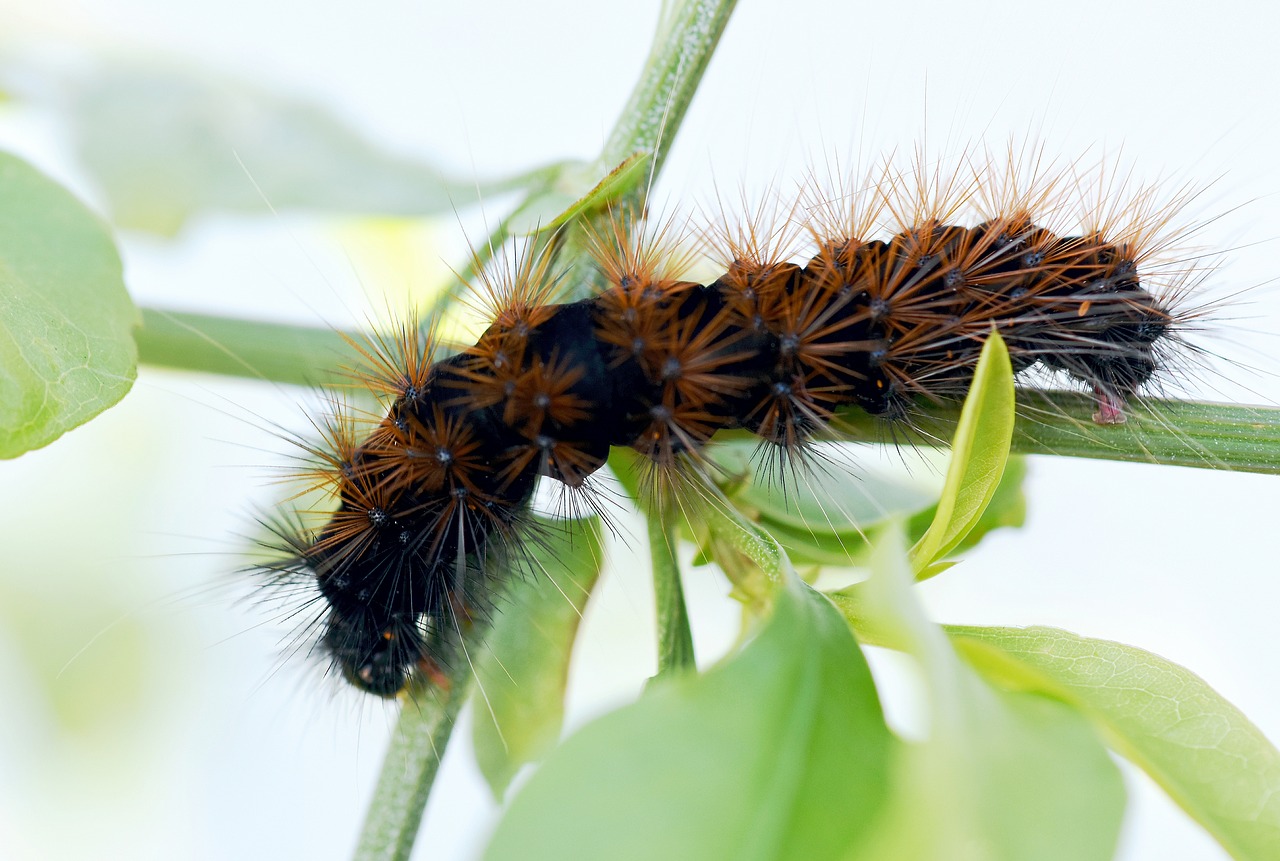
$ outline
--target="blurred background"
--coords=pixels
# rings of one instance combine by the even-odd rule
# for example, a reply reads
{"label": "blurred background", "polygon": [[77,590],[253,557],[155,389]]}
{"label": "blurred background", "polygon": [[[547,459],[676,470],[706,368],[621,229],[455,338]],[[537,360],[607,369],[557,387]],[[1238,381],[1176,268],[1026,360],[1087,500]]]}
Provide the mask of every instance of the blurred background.
{"label": "blurred background", "polygon": [[[483,184],[556,160],[596,156],[641,69],[658,15],[658,2],[329,2],[209,0],[0,0],[0,147],[28,158],[117,222],[130,290],[140,304],[348,327],[440,286],[505,203]],[[344,857],[354,844],[395,713],[322,680],[315,664],[285,657],[287,630],[255,607],[237,568],[254,512],[280,496],[269,477],[288,452],[278,430],[305,428],[303,389],[144,368],[126,401],[50,446],[0,467],[0,857],[19,859]],[[932,151],[952,154],[975,142],[1040,141],[1051,158],[1120,157],[1142,179],[1205,186],[1187,216],[1204,224],[1193,243],[1226,254],[1206,296],[1239,294],[1207,345],[1224,360],[1190,388],[1197,397],[1275,404],[1280,167],[1277,158],[1280,9],[1261,3],[1099,3],[864,3],[742,0],[654,191],[657,207],[710,206],[770,187],[787,190],[813,165],[872,163],[889,152],[908,153],[926,133]],[[1027,528],[993,534],[960,566],[922,587],[935,619],[970,624],[1048,624],[1144,647],[1195,670],[1268,733],[1280,740],[1275,523],[1280,484],[1274,477],[1039,458],[1031,461]],[[579,641],[570,696],[571,726],[633,697],[653,669],[652,610],[642,541],[623,533]],[[428,810],[416,857],[471,859],[481,848],[497,812],[472,763],[463,719]],[[1153,786],[1130,768],[1131,799],[1121,856],[1126,861],[1227,857]],[[711,661],[731,643],[738,617],[723,579],[707,568],[686,571],[700,660]],[[438,219],[344,217],[312,210],[361,206],[365,189],[388,210],[413,203],[412,174],[431,165],[461,180]],[[120,101],[168,105],[172,127],[119,127],[107,109]],[[911,694],[892,680],[893,662],[876,656],[895,719],[910,722]],[[172,160],[137,161],[132,142],[157,135]],[[215,193],[224,207],[187,216],[182,204]],[[134,189],[129,208],[111,204],[120,189]],[[191,133],[212,121],[222,134]]]}

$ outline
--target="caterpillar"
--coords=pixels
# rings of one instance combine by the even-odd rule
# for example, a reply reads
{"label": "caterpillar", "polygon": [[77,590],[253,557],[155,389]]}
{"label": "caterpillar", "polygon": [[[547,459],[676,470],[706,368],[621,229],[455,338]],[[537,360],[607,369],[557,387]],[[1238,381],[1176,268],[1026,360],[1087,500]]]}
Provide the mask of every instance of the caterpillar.
{"label": "caterpillar", "polygon": [[[795,207],[780,230],[711,228],[727,261],[714,281],[683,280],[678,253],[635,214],[619,214],[591,238],[593,265],[607,287],[589,298],[558,302],[575,273],[555,273],[550,255],[526,248],[479,278],[490,323],[473,345],[437,360],[435,339],[415,322],[362,347],[361,384],[383,397],[387,411],[362,426],[341,410],[323,425],[325,442],[307,447],[313,463],[305,471],[336,503],[314,529],[295,516],[273,521],[275,560],[264,567],[274,580],[316,591],[323,609],[316,642],[333,671],[362,691],[382,697],[399,695],[415,671],[434,674],[453,621],[482,609],[496,557],[517,546],[530,528],[527,513],[537,480],[543,477],[583,494],[615,445],[633,448],[662,475],[701,463],[701,450],[722,430],[741,428],[800,470],[811,442],[830,433],[840,410],[854,406],[883,419],[887,427],[911,426],[914,403],[962,398],[988,332],[1001,332],[1017,371],[1057,371],[1092,393],[1097,423],[1122,423],[1126,407],[1164,368],[1194,310],[1185,309],[1186,273],[1161,271],[1171,209],[1153,207],[1151,193],[1138,193],[1129,208],[1091,209],[1072,233],[1060,208],[1044,209],[1057,180],[978,199],[979,184],[903,182],[887,173],[858,193],[826,195],[816,205]],[[796,261],[785,238],[799,229],[810,235],[811,252]],[[967,205],[979,213],[967,226],[959,216]]]}

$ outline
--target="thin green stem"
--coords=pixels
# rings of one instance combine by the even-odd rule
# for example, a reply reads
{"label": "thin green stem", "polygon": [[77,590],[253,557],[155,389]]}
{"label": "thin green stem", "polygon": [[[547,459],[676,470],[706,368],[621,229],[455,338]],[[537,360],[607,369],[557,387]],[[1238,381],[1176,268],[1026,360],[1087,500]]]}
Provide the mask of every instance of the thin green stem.
{"label": "thin green stem", "polygon": [[603,177],[638,153],[645,157],[636,167],[643,180],[609,201],[609,206],[586,214],[566,232],[561,263],[570,270],[580,273],[570,298],[583,298],[604,287],[596,266],[592,264],[589,235],[608,235],[611,220],[620,212],[640,211],[653,182],[657,177],[736,4],[736,0],[668,0],[664,4],[652,48],[642,74],[596,162],[593,174]]}
{"label": "thin green stem", "polygon": [[736,0],[669,0],[664,3],[655,39],[641,77],[610,135],[597,163],[602,171],[610,170],[635,152],[652,152],[651,176],[659,173],[702,77],[736,4]]}
{"label": "thin green stem", "polygon": [[[654,164],[651,174],[655,177],[734,6],[735,0],[688,0],[666,4],[647,65],[598,162],[608,169],[636,151],[653,151]],[[355,856],[359,859],[403,859],[409,855],[436,772],[470,676],[470,668],[458,668],[449,696],[436,708],[403,708]],[[580,246],[566,253],[565,262],[572,266],[588,261]],[[679,600],[679,612],[683,614],[683,596]],[[692,661],[691,638],[687,653]]]}
{"label": "thin green stem", "polygon": [[[1093,422],[1094,402],[1086,395],[1023,389],[1018,394],[1022,414],[1015,429],[1012,451],[1024,454],[1041,454],[1274,474],[1280,473],[1280,408],[1157,399],[1147,399],[1131,405],[1125,425],[1098,425]],[[326,329],[143,308],[143,327],[137,334],[141,362],[153,365],[291,384],[313,385],[345,379],[338,368],[358,360],[341,333]],[[922,432],[909,435],[907,442],[946,446],[962,406],[957,403],[918,405],[912,419]],[[840,439],[857,442],[900,442],[883,420],[853,408],[841,411],[837,421]],[[743,430],[721,434],[717,439],[749,438]]]}
{"label": "thin green stem", "polygon": [[[1012,451],[1025,454],[1042,454],[1275,474],[1280,472],[1280,408],[1182,401],[1149,399],[1130,405],[1124,425],[1098,425],[1091,420],[1096,404],[1086,395],[1023,389],[1018,394],[1020,416],[1014,431]],[[946,446],[962,408],[959,403],[921,406],[913,419],[923,432],[910,441]],[[839,417],[842,436],[855,441],[884,442],[886,435],[883,421],[851,409]]]}
{"label": "thin green stem", "polygon": [[341,378],[340,367],[353,365],[357,357],[341,333],[332,329],[273,323],[201,314],[144,308],[142,312],[143,325],[135,334],[141,362],[161,367],[243,377],[290,384],[311,385],[335,382]]}
{"label": "thin green stem", "polygon": [[469,661],[458,659],[449,674],[447,691],[438,686],[419,686],[412,692],[402,708],[366,817],[355,855],[356,861],[406,861],[410,856],[432,786],[460,709],[465,701],[473,680]]}
{"label": "thin green stem", "polygon": [[[1020,454],[1038,454],[1271,474],[1280,474],[1280,408],[1150,398],[1129,407],[1125,424],[1100,426],[1091,420],[1096,404],[1087,396],[1069,392],[1018,389],[1019,414],[1010,451]],[[907,444],[947,447],[963,406],[961,402],[918,405],[912,409],[912,431],[852,407],[839,411],[833,430],[839,440],[849,442]],[[754,439],[748,431],[732,430],[717,435],[716,440]]]}
{"label": "thin green stem", "polygon": [[671,518],[652,511],[647,517],[648,533],[652,561],[658,625],[658,677],[696,668],[695,656],[676,552],[676,538]]}

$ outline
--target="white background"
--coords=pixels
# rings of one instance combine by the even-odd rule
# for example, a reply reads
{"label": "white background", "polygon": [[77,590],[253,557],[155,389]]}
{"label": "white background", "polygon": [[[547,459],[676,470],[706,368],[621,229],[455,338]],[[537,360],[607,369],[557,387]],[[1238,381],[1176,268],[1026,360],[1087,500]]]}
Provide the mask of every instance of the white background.
{"label": "white background", "polygon": [[[281,631],[243,604],[232,572],[248,514],[277,493],[261,477],[279,458],[272,422],[298,427],[298,391],[148,370],[124,404],[48,448],[0,466],[0,578],[9,607],[0,617],[0,849],[4,858],[343,858],[353,845],[394,713],[322,684],[304,660],[278,665]],[[926,130],[933,148],[951,152],[971,142],[1037,138],[1054,155],[1095,157],[1120,151],[1144,175],[1213,185],[1192,216],[1210,222],[1196,241],[1230,253],[1214,284],[1222,294],[1253,287],[1212,346],[1262,371],[1225,367],[1245,388],[1223,384],[1203,395],[1266,402],[1275,398],[1276,271],[1280,178],[1277,156],[1280,11],[1265,3],[938,3],[744,2],[731,23],[673,150],[658,200],[705,202],[719,188],[786,186],[830,154],[908,152]],[[656,2],[256,2],[0,0],[0,36],[72,57],[113,53],[191,63],[324,103],[386,146],[483,178],[598,151],[642,64],[656,18]],[[1199,672],[1274,739],[1280,738],[1275,521],[1280,484],[1271,477],[1039,458],[1032,465],[1028,528],[994,535],[962,565],[923,588],[933,615],[947,622],[1056,625],[1145,647]],[[171,243],[123,236],[130,286],[141,301],[331,322],[361,315],[380,273],[363,259],[355,234],[287,214],[259,219],[206,218]],[[651,606],[643,568],[620,546],[579,652],[571,704],[575,723],[631,695],[651,670]],[[431,802],[416,857],[470,858],[479,850],[494,816],[460,730]],[[1134,775],[1122,856],[1127,861],[1226,857],[1144,779]],[[71,160],[56,122],[34,111],[0,112],[0,141],[95,199],[95,190]],[[734,616],[722,580],[702,568],[688,574],[704,659],[726,643]],[[37,658],[65,668],[52,688],[32,669]],[[107,705],[93,714],[74,714],[89,689]],[[457,248],[458,233],[447,219],[436,238]]]}

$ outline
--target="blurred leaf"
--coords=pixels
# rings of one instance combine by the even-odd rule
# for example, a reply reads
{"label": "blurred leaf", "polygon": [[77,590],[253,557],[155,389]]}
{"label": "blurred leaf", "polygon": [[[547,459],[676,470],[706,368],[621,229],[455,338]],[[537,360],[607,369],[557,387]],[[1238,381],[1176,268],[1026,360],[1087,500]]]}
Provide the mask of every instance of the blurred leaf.
{"label": "blurred leaf", "polygon": [[850,463],[829,463],[817,458],[807,471],[790,475],[780,474],[777,463],[761,461],[756,455],[760,444],[755,440],[735,440],[716,444],[707,453],[724,471],[742,476],[742,482],[725,490],[737,507],[760,521],[804,531],[858,538],[868,526],[925,509],[934,502],[936,495],[918,485],[868,470],[860,470]]}
{"label": "blurred leaf", "polygon": [[132,333],[140,318],[123,284],[120,259],[107,227],[68,192],[18,158],[0,152],[0,457],[12,457],[45,445],[119,401],[130,389],[136,374],[136,350]]}
{"label": "blurred leaf", "polygon": [[845,859],[861,839],[883,804],[887,786],[887,765],[893,741],[884,724],[871,676],[846,624],[826,601],[792,578],[778,592],[774,614],[742,652],[702,676],[681,675],[651,685],[641,700],[588,726],[561,745],[514,800],[485,854],[488,859],[697,859]]}
{"label": "blurred leaf", "polygon": [[1126,799],[1120,775],[1086,719],[1067,703],[1036,694],[993,690],[957,657],[941,629],[925,617],[916,599],[901,532],[890,528],[874,548],[871,580],[837,597],[846,609],[853,605],[857,624],[869,623],[917,659],[923,671],[929,700],[930,734],[925,742],[907,745],[895,765],[894,797],[873,841],[859,859],[999,861],[1105,861],[1113,856]]}
{"label": "blurred leaf", "polygon": [[197,75],[174,67],[105,65],[80,82],[67,82],[68,112],[79,154],[106,193],[117,225],[169,235],[175,233],[190,215],[207,210],[265,212],[273,209],[302,208],[343,213],[418,216],[452,211],[482,197],[540,182],[548,168],[498,183],[451,178],[430,164],[385,150],[320,105],[210,75]]}
{"label": "blurred leaf", "polygon": [[936,515],[926,533],[913,547],[910,553],[912,565],[918,579],[926,579],[939,572],[931,566],[956,548],[977,524],[999,485],[1008,458],[1015,419],[1015,399],[1012,370],[1007,347],[997,332],[991,331],[986,340],[952,442],[951,461]]}
{"label": "blurred leaf", "polygon": [[731,477],[721,488],[735,508],[774,538],[796,565],[854,566],[864,561],[868,537],[884,521],[930,508],[936,496],[917,485],[871,471],[859,471],[848,463],[832,464],[818,459],[805,472],[779,475],[776,463],[762,462],[758,456],[760,445],[756,440],[733,440],[717,443],[708,449],[707,456],[717,464],[717,473]]}
{"label": "blurred leaf", "polygon": [[1022,690],[1044,691],[1075,704],[1104,729],[1117,750],[1140,766],[1236,858],[1257,861],[1280,858],[1280,754],[1255,725],[1199,677],[1180,666],[1141,649],[1049,628],[992,628],[948,627],[956,646],[974,666],[992,678]]}
{"label": "blurred leaf", "polygon": [[485,650],[476,661],[477,696],[473,712],[473,734],[477,763],[498,800],[520,768],[547,753],[559,738],[570,657],[581,616],[599,574],[604,556],[599,518],[544,524],[529,542],[529,555],[519,563],[524,575],[515,577],[504,593],[504,604],[485,640]]}
{"label": "blurred leaf", "polygon": [[1086,720],[1068,705],[1042,696],[997,692],[957,678],[955,704],[962,709],[945,733],[924,743],[904,744],[894,764],[895,785],[892,800],[866,850],[852,857],[861,861],[1027,861],[1110,861],[1113,857],[1123,816],[1125,797],[1122,779]]}
{"label": "blurred leaf", "polygon": [[[710,447],[708,454],[723,472],[735,477],[723,489],[734,505],[774,538],[797,566],[865,566],[869,546],[885,523],[905,518],[908,540],[917,541],[926,533],[938,510],[935,495],[917,484],[844,465],[821,464],[792,480],[782,482],[755,459],[758,443],[748,440],[732,440]],[[1000,528],[1020,526],[1024,523],[1026,503],[1022,488],[1027,466],[1022,458],[1014,457],[1009,460],[989,502],[965,537],[947,552],[948,557],[978,544],[990,531]],[[930,570],[935,573],[947,566],[941,561]]]}

